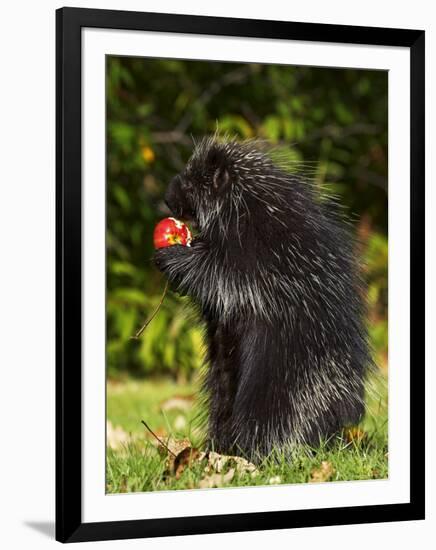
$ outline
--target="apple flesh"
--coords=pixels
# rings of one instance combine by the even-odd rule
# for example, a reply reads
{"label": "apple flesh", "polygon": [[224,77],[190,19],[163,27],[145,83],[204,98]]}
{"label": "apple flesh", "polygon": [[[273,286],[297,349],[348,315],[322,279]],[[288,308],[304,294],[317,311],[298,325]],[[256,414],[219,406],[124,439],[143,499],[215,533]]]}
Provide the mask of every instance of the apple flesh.
{"label": "apple flesh", "polygon": [[190,246],[192,238],[191,232],[185,223],[172,217],[168,217],[161,220],[155,227],[153,236],[154,246],[157,249],[178,244],[186,246]]}

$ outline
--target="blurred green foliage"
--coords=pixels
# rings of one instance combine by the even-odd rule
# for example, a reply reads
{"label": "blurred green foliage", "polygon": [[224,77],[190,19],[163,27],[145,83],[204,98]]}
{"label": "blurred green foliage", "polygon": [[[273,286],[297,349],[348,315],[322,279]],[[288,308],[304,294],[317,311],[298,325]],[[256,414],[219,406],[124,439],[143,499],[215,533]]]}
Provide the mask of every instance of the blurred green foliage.
{"label": "blurred green foliage", "polygon": [[139,340],[131,340],[132,335],[158,304],[165,284],[163,277],[151,264],[153,227],[162,216],[162,198],[169,180],[182,169],[192,150],[194,141],[217,130],[242,138],[262,137],[281,147],[294,168],[312,177],[317,184],[338,196],[347,209],[362,244],[361,255],[365,262],[370,308],[370,331],[378,358],[387,354],[387,131],[388,81],[387,72],[362,70],[118,57],[108,56],[107,61],[107,330],[108,340],[107,355],[109,375],[171,374],[183,378],[189,377],[201,364],[201,329],[187,302],[169,291],[162,308]]}

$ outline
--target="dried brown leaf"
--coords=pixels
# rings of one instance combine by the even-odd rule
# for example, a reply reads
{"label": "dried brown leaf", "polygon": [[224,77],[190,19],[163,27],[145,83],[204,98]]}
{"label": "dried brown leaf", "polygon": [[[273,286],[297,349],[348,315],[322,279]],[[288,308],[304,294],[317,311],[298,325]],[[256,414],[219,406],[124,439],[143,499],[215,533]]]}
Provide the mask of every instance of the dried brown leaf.
{"label": "dried brown leaf", "polygon": [[188,468],[192,467],[193,462],[198,461],[201,454],[199,450],[195,448],[190,447],[186,447],[174,458],[173,462],[172,469],[175,475],[176,479],[179,479],[184,470],[188,467]]}
{"label": "dried brown leaf", "polygon": [[170,437],[165,438],[167,439],[161,438],[163,444],[158,443],[158,449],[161,454],[166,455],[172,456],[176,456],[186,448],[191,447],[191,443],[189,439],[185,438],[181,439],[177,439]]}
{"label": "dried brown leaf", "polygon": [[334,474],[335,470],[330,462],[326,461],[322,461],[320,467],[316,469],[312,470],[311,475],[309,482],[325,482],[330,480]]}
{"label": "dried brown leaf", "polygon": [[348,442],[360,443],[366,439],[367,437],[367,433],[363,430],[356,426],[355,427],[351,427],[344,430],[344,434],[345,438]]}
{"label": "dried brown leaf", "polygon": [[225,484],[230,482],[233,478],[235,474],[235,469],[231,468],[226,474],[217,473],[207,476],[201,480],[199,484],[199,488],[208,488],[221,487]]}
{"label": "dried brown leaf", "polygon": [[205,473],[211,473],[213,472],[220,473],[227,467],[233,467],[238,474],[249,473],[253,477],[258,473],[255,465],[241,457],[229,455],[222,455],[211,450],[205,457],[207,458],[207,464],[205,468]]}

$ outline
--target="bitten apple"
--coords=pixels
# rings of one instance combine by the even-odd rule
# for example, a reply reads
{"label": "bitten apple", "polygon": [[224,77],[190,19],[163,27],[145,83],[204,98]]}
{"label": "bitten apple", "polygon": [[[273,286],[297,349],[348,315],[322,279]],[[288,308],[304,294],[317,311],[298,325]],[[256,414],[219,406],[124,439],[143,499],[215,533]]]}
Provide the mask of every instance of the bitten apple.
{"label": "bitten apple", "polygon": [[161,220],[156,226],[154,230],[153,239],[155,248],[157,249],[178,244],[186,246],[190,246],[192,238],[191,232],[185,223],[172,217],[168,217]]}

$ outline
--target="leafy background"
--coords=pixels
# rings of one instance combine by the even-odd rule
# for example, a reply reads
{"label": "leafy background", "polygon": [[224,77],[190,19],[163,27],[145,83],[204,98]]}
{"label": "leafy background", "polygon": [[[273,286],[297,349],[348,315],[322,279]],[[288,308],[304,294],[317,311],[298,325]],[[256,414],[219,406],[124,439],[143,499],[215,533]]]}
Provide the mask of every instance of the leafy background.
{"label": "leafy background", "polygon": [[161,309],[140,340],[130,338],[159,302],[165,282],[150,260],[153,254],[152,235],[155,223],[162,217],[162,197],[169,180],[182,169],[192,150],[193,140],[215,131],[228,132],[241,139],[255,137],[265,138],[283,149],[298,170],[303,171],[330,192],[340,196],[361,243],[360,251],[368,285],[369,313],[368,321],[377,364],[386,370],[387,354],[387,98],[387,72],[363,70],[118,57],[107,57],[107,362],[109,379],[170,377],[180,384],[191,380],[202,363],[201,327],[192,316],[186,316],[186,301],[169,292]]}

